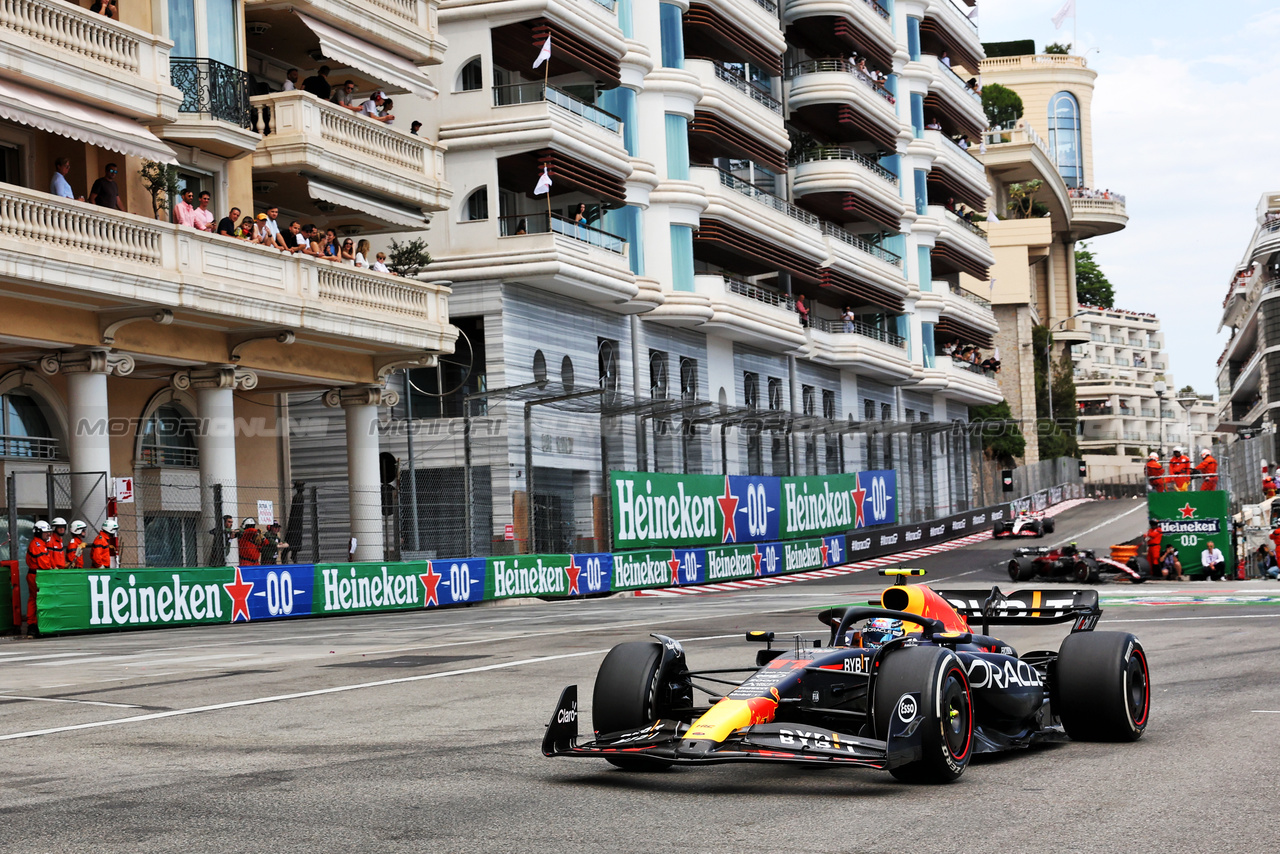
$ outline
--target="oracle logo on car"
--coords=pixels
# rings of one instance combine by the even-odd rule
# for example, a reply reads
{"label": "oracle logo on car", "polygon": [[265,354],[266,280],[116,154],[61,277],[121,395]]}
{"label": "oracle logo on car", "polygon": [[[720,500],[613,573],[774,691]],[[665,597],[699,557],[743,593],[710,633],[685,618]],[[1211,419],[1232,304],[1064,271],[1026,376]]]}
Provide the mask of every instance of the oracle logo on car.
{"label": "oracle logo on car", "polygon": [[915,719],[918,711],[917,703],[913,696],[905,693],[900,699],[898,704],[897,713],[900,720],[904,723],[910,723]]}

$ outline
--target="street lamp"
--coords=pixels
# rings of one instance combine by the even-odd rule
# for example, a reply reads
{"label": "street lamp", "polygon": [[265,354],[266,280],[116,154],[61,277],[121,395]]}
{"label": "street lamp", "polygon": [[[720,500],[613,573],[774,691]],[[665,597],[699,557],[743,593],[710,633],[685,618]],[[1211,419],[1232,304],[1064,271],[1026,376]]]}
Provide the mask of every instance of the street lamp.
{"label": "street lamp", "polygon": [[1192,422],[1192,407],[1198,402],[1199,398],[1196,394],[1190,393],[1177,396],[1178,403],[1183,406],[1187,416],[1187,423],[1188,431],[1186,439],[1186,443],[1188,455],[1194,460],[1196,459],[1194,455],[1195,451]]}
{"label": "street lamp", "polygon": [[1164,451],[1163,444],[1164,440],[1163,427],[1163,401],[1167,388],[1166,382],[1159,380],[1153,384],[1153,389],[1158,399],[1158,418],[1159,428],[1158,455],[1162,460],[1164,457]]}

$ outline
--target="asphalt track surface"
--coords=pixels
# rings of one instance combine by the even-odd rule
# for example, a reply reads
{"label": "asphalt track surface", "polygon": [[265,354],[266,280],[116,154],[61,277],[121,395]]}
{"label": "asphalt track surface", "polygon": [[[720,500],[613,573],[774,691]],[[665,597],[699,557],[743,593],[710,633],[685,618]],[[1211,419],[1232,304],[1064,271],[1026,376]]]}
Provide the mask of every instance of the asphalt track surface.
{"label": "asphalt track surface", "polygon": [[[1280,586],[1273,582],[1106,584],[1101,629],[1134,631],[1148,650],[1154,687],[1152,721],[1142,740],[1126,745],[1070,743],[976,759],[959,782],[941,788],[902,785],[883,772],[737,764],[634,775],[593,760],[546,759],[538,751],[543,728],[562,686],[576,682],[587,706],[596,669],[609,646],[657,631],[684,639],[692,667],[745,666],[755,653],[741,636],[749,628],[818,635],[817,607],[865,600],[884,585],[871,572],[750,591],[679,597],[624,597],[373,616],[0,642],[0,852],[130,851],[752,852],[1274,852],[1280,844],[1276,777],[1280,764]],[[1135,535],[1145,524],[1139,501],[1085,503],[1058,516],[1058,539],[1098,548]],[[938,586],[1011,586],[1003,569],[1011,544],[985,542],[915,561]],[[1018,649],[1057,648],[1063,626],[1002,631]]]}

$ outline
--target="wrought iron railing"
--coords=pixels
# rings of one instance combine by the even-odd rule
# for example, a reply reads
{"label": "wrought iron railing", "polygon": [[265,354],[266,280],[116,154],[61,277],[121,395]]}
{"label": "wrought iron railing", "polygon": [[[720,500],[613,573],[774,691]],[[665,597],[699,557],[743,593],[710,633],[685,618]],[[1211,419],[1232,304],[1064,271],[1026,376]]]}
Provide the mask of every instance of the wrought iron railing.
{"label": "wrought iron railing", "polygon": [[899,177],[869,158],[850,148],[835,146],[820,146],[793,153],[790,165],[795,166],[801,163],[836,160],[855,162],[876,176],[895,187],[899,186]]}
{"label": "wrought iron railing", "polygon": [[816,319],[812,321],[813,327],[829,334],[854,334],[888,344],[892,346],[905,349],[906,338],[857,320],[852,321]]}
{"label": "wrought iron railing", "polygon": [[990,310],[992,307],[992,302],[964,288],[957,286],[952,292],[964,299],[981,307]]}
{"label": "wrought iron railing", "polygon": [[897,267],[902,268],[902,260],[900,256],[880,246],[874,244],[834,223],[823,221],[821,226],[823,233],[851,246],[878,258]]}
{"label": "wrought iron railing", "polygon": [[499,218],[500,235],[505,237],[527,234],[538,234],[555,233],[622,255],[626,253],[627,241],[621,237],[590,226],[575,223],[558,215],[544,212],[509,216]]}
{"label": "wrought iron railing", "polygon": [[0,435],[0,457],[30,459],[53,460],[58,457],[58,443],[56,439],[40,437],[9,435]]}
{"label": "wrought iron railing", "polygon": [[621,119],[593,105],[588,104],[557,88],[540,82],[501,85],[493,88],[495,106],[534,103],[545,101],[554,104],[614,133],[621,133]]}
{"label": "wrought iron railing", "polygon": [[199,452],[197,448],[172,447],[157,445],[144,445],[141,449],[141,461],[144,466],[159,467],[197,468],[199,464]]}
{"label": "wrought iron railing", "polygon": [[794,310],[794,301],[791,297],[769,289],[726,276],[724,278],[726,291],[772,306],[788,310]]}
{"label": "wrought iron railing", "polygon": [[896,98],[882,85],[868,74],[860,70],[855,64],[840,58],[827,58],[803,61],[791,66],[786,69],[786,76],[788,80],[804,74],[836,72],[848,73],[866,85],[891,104],[896,104]]}
{"label": "wrought iron railing", "polygon": [[986,243],[989,239],[986,232],[978,226],[968,220],[951,211],[946,211],[948,221],[958,224],[965,229],[974,234]]}
{"label": "wrought iron railing", "polygon": [[714,67],[718,78],[772,111],[780,114],[782,110],[781,102],[774,98],[768,93],[762,90],[745,78],[717,63]]}
{"label": "wrought iron railing", "polygon": [[204,58],[170,58],[170,75],[172,84],[182,92],[184,97],[178,112],[205,114],[215,119],[228,122],[247,129],[252,127],[250,100],[250,78],[247,72],[215,60]]}
{"label": "wrought iron railing", "polygon": [[717,169],[721,184],[743,195],[747,196],[784,214],[795,220],[813,227],[819,227],[820,221],[817,216],[794,205],[722,169]]}

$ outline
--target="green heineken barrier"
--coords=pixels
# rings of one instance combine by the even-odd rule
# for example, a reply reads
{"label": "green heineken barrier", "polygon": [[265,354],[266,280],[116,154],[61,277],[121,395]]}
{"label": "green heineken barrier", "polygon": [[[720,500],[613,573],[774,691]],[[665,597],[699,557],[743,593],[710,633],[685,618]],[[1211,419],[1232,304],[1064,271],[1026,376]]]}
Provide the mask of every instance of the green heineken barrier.
{"label": "green heineken barrier", "polygon": [[1210,541],[1223,553],[1228,573],[1233,573],[1236,565],[1231,542],[1230,498],[1226,491],[1148,493],[1148,516],[1157,519],[1162,531],[1161,549],[1170,545],[1176,548],[1184,574],[1203,575],[1201,556]]}
{"label": "green heineken barrier", "polygon": [[237,571],[229,566],[203,569],[107,569],[86,571],[72,570],[41,571],[38,576],[39,625],[43,633],[55,632],[173,626],[232,622]]}

